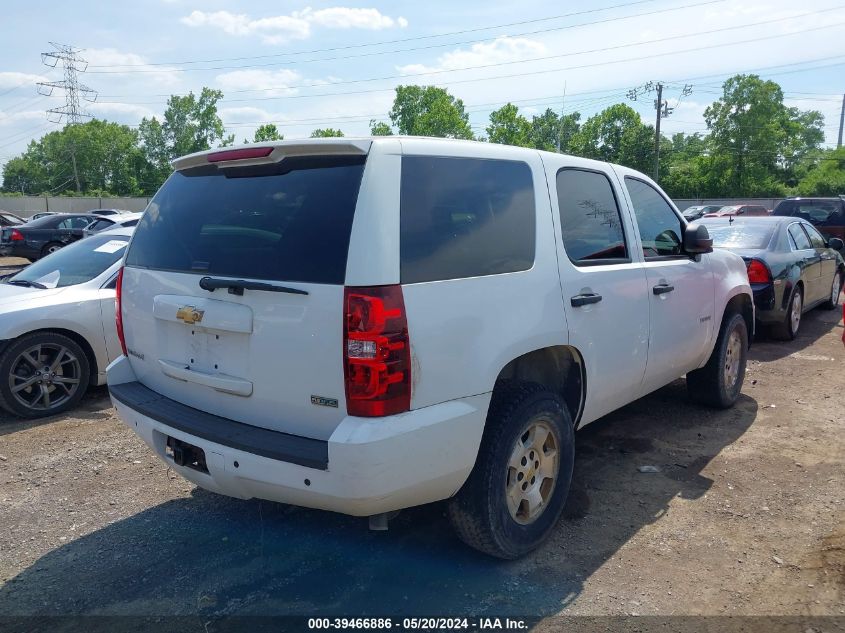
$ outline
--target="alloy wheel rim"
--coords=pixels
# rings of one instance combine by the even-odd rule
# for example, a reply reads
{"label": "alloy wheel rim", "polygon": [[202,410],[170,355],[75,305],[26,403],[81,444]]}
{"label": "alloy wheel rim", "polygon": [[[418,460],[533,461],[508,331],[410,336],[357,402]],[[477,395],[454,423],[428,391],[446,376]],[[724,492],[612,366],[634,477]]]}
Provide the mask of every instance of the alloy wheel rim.
{"label": "alloy wheel rim", "polygon": [[742,350],[742,342],[738,332],[733,330],[728,340],[725,357],[725,362],[724,381],[726,389],[730,391],[735,387],[739,374]]}
{"label": "alloy wheel rim", "polygon": [[531,524],[544,512],[548,505],[555,488],[559,471],[559,449],[558,442],[549,422],[538,419],[516,441],[507,465],[506,482],[506,496],[509,513],[516,522],[523,525]]}
{"label": "alloy wheel rim", "polygon": [[798,291],[793,298],[792,306],[790,314],[790,320],[793,334],[797,332],[800,324],[802,312],[802,296]]}
{"label": "alloy wheel rim", "polygon": [[68,348],[58,344],[36,344],[24,351],[13,361],[8,380],[12,395],[18,403],[31,410],[40,411],[50,411],[60,407],[73,397],[79,389],[81,380],[81,366],[79,360]]}

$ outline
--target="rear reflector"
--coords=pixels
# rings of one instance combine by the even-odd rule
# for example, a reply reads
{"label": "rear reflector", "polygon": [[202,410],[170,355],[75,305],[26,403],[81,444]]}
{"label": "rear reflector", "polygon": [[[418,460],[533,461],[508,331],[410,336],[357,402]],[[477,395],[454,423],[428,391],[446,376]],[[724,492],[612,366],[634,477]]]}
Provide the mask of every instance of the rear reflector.
{"label": "rear reflector", "polygon": [[347,409],[349,415],[368,417],[380,417],[404,412],[410,410],[411,384],[410,347],[407,322],[401,285],[371,287],[346,287],[344,293],[344,363]]}
{"label": "rear reflector", "polygon": [[117,334],[121,347],[124,356],[128,356],[124,333],[122,317],[122,284],[124,272],[124,268],[122,266],[119,270],[116,281],[116,295],[115,308],[116,328]]}
{"label": "rear reflector", "polygon": [[208,162],[217,162],[239,160],[259,158],[267,157],[273,151],[273,147],[252,147],[250,148],[245,148],[215,152],[207,155]]}
{"label": "rear reflector", "polygon": [[751,259],[747,264],[747,271],[750,284],[751,283],[769,283],[771,280],[771,275],[767,266],[762,261],[755,259]]}

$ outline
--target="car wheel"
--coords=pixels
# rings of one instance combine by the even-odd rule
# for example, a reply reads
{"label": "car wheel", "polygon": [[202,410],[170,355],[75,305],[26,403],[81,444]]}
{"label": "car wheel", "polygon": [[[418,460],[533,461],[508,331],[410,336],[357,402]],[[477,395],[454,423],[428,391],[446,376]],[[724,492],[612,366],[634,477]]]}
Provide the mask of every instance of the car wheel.
{"label": "car wheel", "polygon": [[744,380],[747,359],[748,337],[746,322],[741,314],[733,313],[724,318],[716,344],[710,358],[704,367],[688,373],[686,377],[688,392],[692,400],[717,408],[727,408],[733,405],[739,397]]}
{"label": "car wheel", "polygon": [[43,247],[41,253],[41,257],[44,257],[53,253],[61,249],[62,248],[62,244],[54,242],[53,243],[49,243]]}
{"label": "car wheel", "polygon": [[803,311],[803,293],[801,287],[796,287],[792,294],[786,314],[782,323],[773,326],[771,332],[774,337],[781,340],[790,341],[796,338],[801,322]]}
{"label": "car wheel", "polygon": [[73,339],[57,333],[41,332],[22,336],[10,344],[0,356],[0,405],[15,415],[26,418],[37,418],[60,413],[77,405],[83,396],[90,382],[90,363],[84,351]]}
{"label": "car wheel", "polygon": [[829,298],[827,302],[823,304],[826,309],[834,309],[838,307],[839,303],[839,298],[842,287],[843,272],[837,271],[834,275],[832,282],[831,290]]}
{"label": "car wheel", "polygon": [[492,556],[504,559],[515,559],[538,547],[553,529],[565,504],[571,481],[574,462],[574,427],[565,403],[560,396],[539,384],[507,381],[498,385],[494,392],[478,456],[470,476],[459,492],[448,502],[448,516],[459,538],[470,546]]}

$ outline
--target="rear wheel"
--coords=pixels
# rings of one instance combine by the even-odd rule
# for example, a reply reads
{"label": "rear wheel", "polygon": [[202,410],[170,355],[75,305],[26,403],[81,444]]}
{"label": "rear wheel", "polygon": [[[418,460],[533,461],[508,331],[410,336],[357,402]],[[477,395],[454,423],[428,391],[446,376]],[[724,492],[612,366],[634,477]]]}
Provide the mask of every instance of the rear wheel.
{"label": "rear wheel", "polygon": [[41,253],[41,257],[44,257],[53,253],[61,249],[62,248],[62,244],[54,242],[53,243],[49,243],[43,247]]}
{"label": "rear wheel", "polygon": [[842,286],[843,273],[841,271],[837,271],[834,275],[832,282],[830,295],[828,301],[824,304],[823,304],[826,309],[835,309],[839,304],[839,299]]}
{"label": "rear wheel", "polygon": [[686,377],[688,392],[693,400],[718,408],[727,408],[733,405],[739,397],[744,379],[747,360],[748,336],[746,323],[741,314],[735,313],[725,316],[715,347],[705,367],[688,373]]}
{"label": "rear wheel", "polygon": [[536,383],[509,382],[498,385],[493,396],[485,430],[475,465],[466,483],[448,505],[449,518],[459,537],[470,546],[492,556],[505,559],[515,559],[538,547],[553,529],[566,501],[571,481],[574,459],[574,431],[571,418],[561,397]]}
{"label": "rear wheel", "polygon": [[83,396],[90,382],[90,365],[86,354],[76,342],[62,334],[42,332],[22,336],[6,348],[0,359],[0,406],[19,417],[34,418],[57,414],[76,406]]}
{"label": "rear wheel", "polygon": [[803,311],[803,292],[801,287],[797,286],[792,294],[786,314],[782,323],[774,325],[771,330],[772,335],[777,339],[790,341],[796,338],[801,322]]}

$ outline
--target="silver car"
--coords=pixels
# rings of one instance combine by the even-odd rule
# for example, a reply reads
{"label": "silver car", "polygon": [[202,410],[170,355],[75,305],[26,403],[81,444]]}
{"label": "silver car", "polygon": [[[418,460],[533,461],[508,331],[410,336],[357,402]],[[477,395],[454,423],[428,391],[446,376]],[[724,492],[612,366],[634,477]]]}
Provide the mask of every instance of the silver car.
{"label": "silver car", "polygon": [[16,274],[0,281],[0,408],[20,417],[33,418],[60,413],[77,405],[90,385],[104,385],[106,365],[121,354],[115,323],[115,282],[120,263],[134,227],[105,231],[75,243],[39,260]]}

